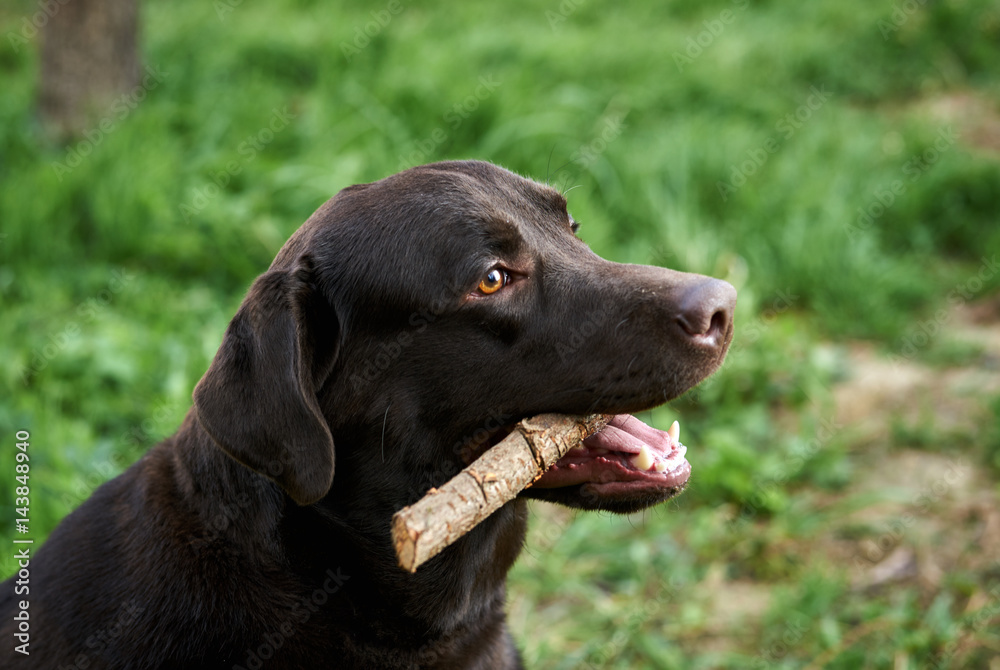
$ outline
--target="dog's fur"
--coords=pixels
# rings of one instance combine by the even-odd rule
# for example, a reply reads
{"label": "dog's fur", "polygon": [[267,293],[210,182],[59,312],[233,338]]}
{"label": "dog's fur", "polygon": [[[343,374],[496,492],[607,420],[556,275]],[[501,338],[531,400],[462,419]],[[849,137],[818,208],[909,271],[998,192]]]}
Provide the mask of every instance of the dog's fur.
{"label": "dog's fur", "polygon": [[[6,668],[371,668],[510,669],[523,667],[505,626],[505,580],[525,537],[527,495],[582,508],[629,512],[660,502],[679,490],[646,488],[606,495],[593,485],[527,490],[412,575],[398,569],[389,534],[391,514],[447,480],[519,418],[541,413],[634,412],[656,406],[684,392],[719,367],[731,337],[734,292],[725,282],[653,267],[614,264],[598,257],[578,238],[561,193],[486,163],[450,161],[412,169],[371,184],[349,187],[321,207],[281,249],[269,270],[255,282],[226,332],[219,351],[194,392],[194,406],[178,430],[68,516],[30,562],[30,594],[15,596],[12,577],[0,593],[0,665]],[[30,601],[31,656],[12,652],[18,600]],[[510,284],[488,296],[476,287],[498,265],[508,272]]]}

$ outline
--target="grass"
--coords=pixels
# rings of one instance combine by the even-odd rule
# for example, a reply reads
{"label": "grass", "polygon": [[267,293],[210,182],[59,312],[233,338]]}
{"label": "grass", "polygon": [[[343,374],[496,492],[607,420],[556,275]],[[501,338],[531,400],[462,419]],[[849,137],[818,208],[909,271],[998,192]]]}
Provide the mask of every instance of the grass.
{"label": "grass", "polygon": [[[0,374],[11,392],[0,397],[0,426],[32,431],[32,531],[39,540],[89,493],[177,426],[243,292],[293,230],[323,201],[348,184],[378,179],[407,165],[446,158],[483,158],[565,188],[582,236],[597,252],[614,260],[658,264],[725,277],[740,289],[737,338],[724,370],[691,395],[647,416],[663,426],[680,415],[695,468],[694,484],[680,500],[632,519],[571,513],[538,504],[528,550],[513,572],[510,609],[513,629],[532,668],[867,668],[934,667],[997,667],[1000,568],[989,560],[990,511],[954,486],[925,506],[917,480],[866,489],[874,472],[887,479],[912,452],[926,459],[962,457],[978,473],[968,487],[995,505],[1000,474],[995,363],[983,345],[961,339],[953,311],[930,336],[926,326],[940,311],[987,303],[1000,287],[988,260],[1000,247],[1000,116],[1000,8],[985,0],[951,0],[916,5],[843,2],[508,3],[501,5],[403,4],[382,26],[372,16],[384,6],[288,0],[258,5],[151,0],[143,4],[143,47],[151,84],[123,117],[106,112],[114,127],[63,144],[45,136],[35,120],[36,43],[15,49],[12,40],[38,5],[18,0],[0,8],[0,68],[5,86],[0,101]],[[938,399],[913,399],[926,409],[913,419],[900,407],[864,423],[837,424],[845,387],[858,376],[857,347],[899,364],[889,382],[915,369],[980,371],[975,392],[962,401],[981,430],[944,425]],[[898,548],[918,553],[918,576],[865,585],[876,565]],[[0,477],[0,518],[12,520],[13,480]],[[13,471],[13,449],[4,448],[0,471]],[[5,521],[0,543],[13,535]]]}

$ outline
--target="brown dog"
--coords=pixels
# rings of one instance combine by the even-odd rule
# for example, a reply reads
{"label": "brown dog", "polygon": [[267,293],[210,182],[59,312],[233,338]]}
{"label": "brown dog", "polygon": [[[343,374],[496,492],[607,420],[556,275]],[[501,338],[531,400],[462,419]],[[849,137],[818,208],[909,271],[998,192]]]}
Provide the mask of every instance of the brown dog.
{"label": "brown dog", "polygon": [[[390,516],[451,476],[522,418],[544,412],[623,414],[569,455],[523,495],[583,508],[629,512],[663,501],[684,488],[690,471],[676,440],[626,415],[674,399],[718,368],[730,342],[735,292],[726,282],[654,267],[613,264],[598,257],[574,234],[577,228],[559,192],[483,162],[446,162],[415,168],[374,183],[347,188],[324,205],[296,232],[249,291],[209,369],[194,391],[195,404],[180,429],[68,516],[30,562],[30,594],[15,596],[13,578],[1,587],[2,667],[61,668],[373,668],[509,669],[522,667],[504,623],[505,579],[523,543],[527,512],[523,498],[509,503],[411,576],[397,567],[390,538]],[[30,602],[31,656],[14,652],[14,618],[22,599]]]}

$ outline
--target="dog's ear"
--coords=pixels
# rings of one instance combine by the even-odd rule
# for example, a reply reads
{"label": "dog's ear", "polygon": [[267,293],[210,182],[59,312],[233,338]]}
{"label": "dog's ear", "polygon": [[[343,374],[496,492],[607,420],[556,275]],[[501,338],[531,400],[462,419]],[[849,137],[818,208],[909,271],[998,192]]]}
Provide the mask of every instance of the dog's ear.
{"label": "dog's ear", "polygon": [[271,270],[257,279],[228,327],[214,360],[193,391],[198,420],[215,442],[234,459],[277,482],[299,506],[317,502],[329,491],[334,473],[334,443],[315,394],[327,377],[335,359],[338,328],[333,310],[314,285],[311,259],[301,257],[292,270]]}

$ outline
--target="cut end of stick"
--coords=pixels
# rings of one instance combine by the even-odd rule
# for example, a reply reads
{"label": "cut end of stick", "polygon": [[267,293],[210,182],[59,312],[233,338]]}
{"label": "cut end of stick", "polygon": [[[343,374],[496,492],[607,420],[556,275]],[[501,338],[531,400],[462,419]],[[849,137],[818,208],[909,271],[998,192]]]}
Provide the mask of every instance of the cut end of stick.
{"label": "cut end of stick", "polygon": [[420,533],[407,527],[406,519],[398,513],[393,516],[392,533],[397,554],[399,565],[411,573],[415,572],[416,568],[419,564],[416,561],[416,546],[420,536]]}

